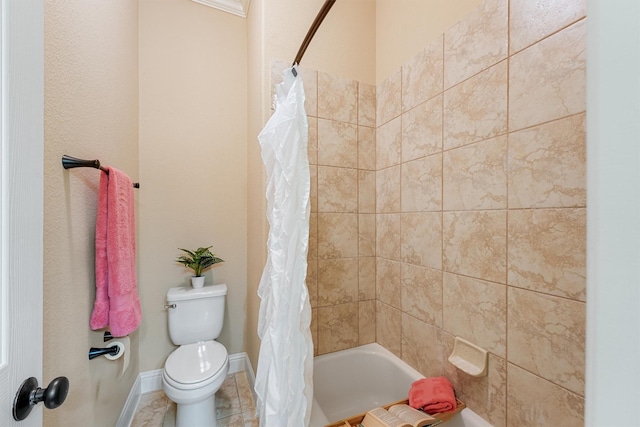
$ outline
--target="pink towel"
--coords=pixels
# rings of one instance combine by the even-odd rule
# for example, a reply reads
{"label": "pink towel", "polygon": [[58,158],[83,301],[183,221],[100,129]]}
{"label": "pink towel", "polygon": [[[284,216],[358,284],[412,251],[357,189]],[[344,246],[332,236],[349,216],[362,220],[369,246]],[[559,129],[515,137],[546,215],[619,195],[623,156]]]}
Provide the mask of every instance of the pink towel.
{"label": "pink towel", "polygon": [[118,337],[126,336],[136,330],[142,318],[137,288],[135,258],[135,226],[133,186],[129,176],[114,168],[105,167],[110,172],[101,174],[98,198],[98,205],[96,223],[96,299],[90,321],[90,329],[97,330],[109,326],[113,336]]}
{"label": "pink towel", "polygon": [[412,383],[409,393],[409,405],[414,408],[420,409],[429,414],[455,411],[457,404],[453,388],[449,380],[444,377],[432,377],[418,380]]}

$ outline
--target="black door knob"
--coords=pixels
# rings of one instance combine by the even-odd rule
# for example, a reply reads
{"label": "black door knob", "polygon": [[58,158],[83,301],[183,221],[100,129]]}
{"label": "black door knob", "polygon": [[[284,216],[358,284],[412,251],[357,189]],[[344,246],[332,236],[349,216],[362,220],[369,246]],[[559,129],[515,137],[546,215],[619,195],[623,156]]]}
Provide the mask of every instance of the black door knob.
{"label": "black door knob", "polygon": [[38,387],[38,382],[33,376],[23,382],[14,399],[13,412],[13,416],[16,421],[24,420],[29,414],[34,406],[40,402],[44,402],[45,407],[49,409],[54,409],[58,407],[65,401],[69,387],[69,380],[65,377],[59,377],[52,380],[48,387],[44,389]]}

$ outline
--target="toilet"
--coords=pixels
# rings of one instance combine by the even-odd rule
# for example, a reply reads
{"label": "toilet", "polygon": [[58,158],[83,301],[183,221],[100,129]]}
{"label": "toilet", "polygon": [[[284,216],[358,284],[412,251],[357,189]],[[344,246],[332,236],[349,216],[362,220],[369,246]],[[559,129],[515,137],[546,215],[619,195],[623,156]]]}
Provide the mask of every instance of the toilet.
{"label": "toilet", "polygon": [[229,368],[228,354],[226,348],[216,341],[222,329],[227,289],[226,283],[197,289],[189,287],[178,287],[170,288],[167,294],[168,320],[169,335],[173,343],[180,346],[170,354],[165,363],[162,382],[164,391],[168,398],[177,404],[176,427],[216,426],[215,395],[226,378]]}

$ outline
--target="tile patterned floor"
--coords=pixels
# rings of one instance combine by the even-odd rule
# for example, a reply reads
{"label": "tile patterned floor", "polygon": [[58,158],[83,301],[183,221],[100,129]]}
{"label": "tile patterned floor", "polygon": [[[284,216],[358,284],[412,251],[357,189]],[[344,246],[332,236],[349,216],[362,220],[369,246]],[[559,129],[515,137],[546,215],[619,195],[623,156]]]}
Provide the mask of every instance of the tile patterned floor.
{"label": "tile patterned floor", "polygon": [[[216,394],[216,414],[218,421],[218,427],[255,427],[259,425],[255,415],[255,406],[250,386],[245,372],[241,371],[233,374],[229,374],[220,389]],[[132,422],[131,427],[175,427],[176,404],[168,399],[161,390],[142,395]],[[192,426],[196,427],[208,427],[206,426]]]}

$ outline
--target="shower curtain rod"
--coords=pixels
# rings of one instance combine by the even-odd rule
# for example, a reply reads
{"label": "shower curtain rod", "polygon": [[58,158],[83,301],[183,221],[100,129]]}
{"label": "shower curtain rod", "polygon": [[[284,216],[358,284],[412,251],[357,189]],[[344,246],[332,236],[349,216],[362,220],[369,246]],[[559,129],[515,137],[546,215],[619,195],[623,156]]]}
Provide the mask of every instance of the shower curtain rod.
{"label": "shower curtain rod", "polygon": [[[326,0],[312,24],[307,33],[303,41],[293,62],[292,66],[299,65],[304,54],[307,48],[321,24],[329,12],[331,8],[334,4],[336,0]],[[297,73],[294,68],[292,71],[295,76],[297,76]]]}

